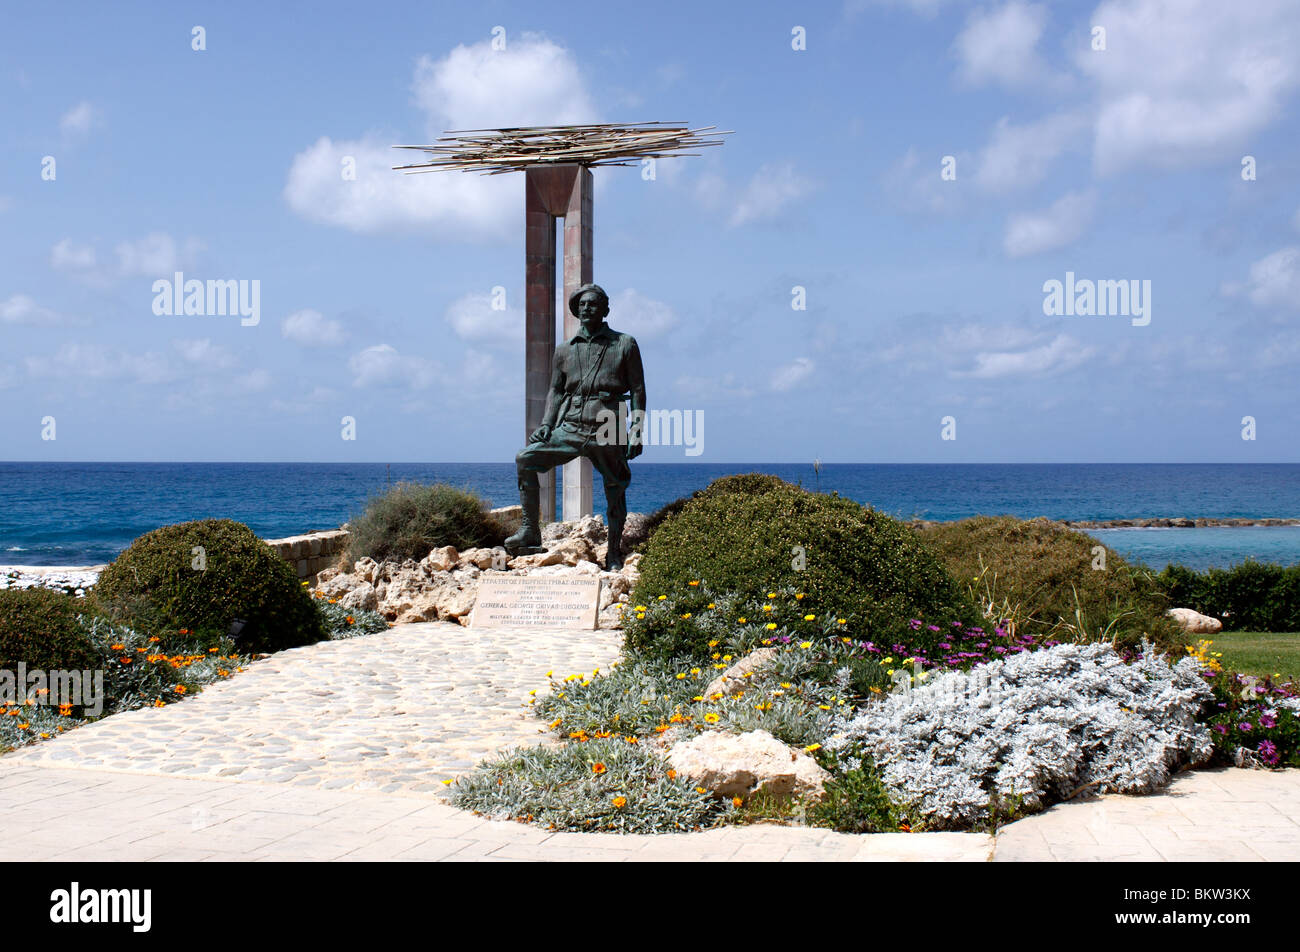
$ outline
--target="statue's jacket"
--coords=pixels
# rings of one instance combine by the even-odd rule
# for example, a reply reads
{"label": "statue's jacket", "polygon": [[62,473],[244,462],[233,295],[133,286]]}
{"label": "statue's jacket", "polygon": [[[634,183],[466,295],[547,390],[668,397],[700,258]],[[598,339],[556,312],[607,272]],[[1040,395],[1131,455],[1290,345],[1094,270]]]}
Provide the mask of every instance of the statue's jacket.
{"label": "statue's jacket", "polygon": [[554,356],[551,386],[553,404],[557,407],[554,424],[586,436],[594,435],[604,420],[603,411],[618,413],[620,403],[631,397],[634,407],[645,408],[645,388],[642,361],[637,342],[631,335],[616,331],[604,324],[588,337],[583,329],[557,348]]}

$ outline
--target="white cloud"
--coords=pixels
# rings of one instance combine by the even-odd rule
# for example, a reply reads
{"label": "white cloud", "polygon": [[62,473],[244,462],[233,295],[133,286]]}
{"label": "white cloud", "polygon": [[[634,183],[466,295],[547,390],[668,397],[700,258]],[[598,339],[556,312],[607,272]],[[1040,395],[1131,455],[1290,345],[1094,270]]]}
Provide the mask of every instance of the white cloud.
{"label": "white cloud", "polygon": [[597,114],[571,52],[539,34],[526,32],[509,39],[505,50],[493,50],[489,38],[471,46],[459,45],[437,62],[424,55],[417,64],[414,81],[415,102],[429,117],[428,133],[436,135],[453,130],[594,122]]}
{"label": "white cloud", "polygon": [[[457,172],[400,173],[392,166],[422,162],[426,153],[391,149],[391,141],[374,134],[339,140],[323,137],[294,157],[283,194],[292,211],[308,220],[365,233],[417,229],[445,236],[448,240],[501,240],[511,235],[517,223],[521,187],[517,175],[489,176]],[[414,100],[424,115],[422,135],[429,141],[452,129],[588,122],[598,118],[572,52],[535,33],[509,37],[506,50],[494,51],[487,39],[472,46],[460,45],[437,61],[423,56],[416,67],[413,85]],[[343,179],[344,159],[355,163],[355,180]]]}
{"label": "white cloud", "polygon": [[127,380],[140,384],[172,383],[180,377],[165,354],[157,352],[135,354],[110,350],[94,344],[70,342],[63,344],[54,355],[46,357],[37,356],[26,358],[25,363],[29,376],[81,380],[88,379],[111,380]]}
{"label": "white cloud", "polygon": [[[932,214],[951,213],[959,209],[962,203],[962,191],[955,180],[941,178],[943,155],[935,154],[923,156],[915,147],[909,147],[908,151],[895,162],[883,176],[883,183],[890,197],[905,211]],[[964,175],[969,158],[964,152],[953,155],[958,180]]]}
{"label": "white cloud", "polygon": [[345,340],[347,335],[341,322],[326,318],[314,309],[302,309],[291,314],[282,321],[281,330],[283,337],[307,347],[327,347],[341,345]]}
{"label": "white cloud", "polygon": [[677,315],[671,306],[663,302],[650,298],[630,287],[613,295],[608,322],[614,327],[639,339],[655,339],[668,333],[678,322]]}
{"label": "white cloud", "polygon": [[772,390],[780,392],[788,391],[809,377],[815,369],[814,361],[807,357],[798,357],[790,363],[777,369],[773,375],[770,385]]}
{"label": "white cloud", "polygon": [[60,129],[65,135],[74,136],[82,136],[88,133],[94,125],[98,123],[98,113],[89,101],[81,101],[62,116],[60,123]]}
{"label": "white cloud", "polygon": [[235,392],[244,393],[256,393],[265,391],[272,385],[273,378],[269,371],[263,368],[258,368],[236,377],[232,382],[232,388]]}
{"label": "white cloud", "polygon": [[808,193],[813,183],[796,173],[791,162],[765,164],[758,169],[736,201],[729,223],[734,226],[778,217],[785,206]]}
{"label": "white cloud", "polygon": [[975,183],[988,192],[1003,192],[1035,185],[1045,179],[1050,163],[1070,148],[1085,145],[1089,122],[1083,112],[1063,112],[1019,126],[1013,126],[1007,116],[999,120],[988,143],[980,153],[976,162]]}
{"label": "white cloud", "polygon": [[96,252],[93,246],[75,244],[71,239],[65,238],[54,245],[51,251],[51,266],[57,270],[76,271],[85,271],[93,269],[96,264]]}
{"label": "white cloud", "polygon": [[1107,50],[1093,52],[1084,36],[1075,57],[1076,66],[1096,82],[1100,101],[1093,155],[1099,171],[1106,174],[1131,165],[1170,167],[1241,155],[1254,135],[1284,114],[1288,98],[1300,82],[1300,23],[1293,0],[1261,0],[1235,5],[1217,0],[1105,0],[1092,15],[1089,22],[1106,27]]}
{"label": "white cloud", "polygon": [[1048,69],[1035,49],[1043,33],[1047,18],[1045,7],[1013,0],[998,8],[973,12],[952,46],[959,61],[958,74],[963,81],[973,85],[996,84],[1011,88],[1041,83],[1048,77]]}
{"label": "white cloud", "polygon": [[1004,239],[1004,248],[1008,256],[1015,258],[1051,251],[1073,243],[1081,236],[1091,220],[1096,197],[1092,192],[1072,193],[1063,196],[1044,211],[1014,215],[1009,220]]}
{"label": "white cloud", "polygon": [[192,267],[203,244],[192,237],[180,245],[171,235],[155,231],[136,241],[121,241],[115,248],[119,263],[119,271],[122,276],[170,277],[173,272]]}
{"label": "white cloud", "polygon": [[421,357],[403,356],[391,345],[382,344],[369,347],[353,355],[349,362],[349,368],[354,376],[353,387],[407,387],[411,389],[424,389],[431,385],[438,373],[437,365]]}
{"label": "white cloud", "polygon": [[1249,278],[1244,287],[1237,285],[1225,286],[1225,293],[1232,294],[1244,290],[1253,304],[1262,308],[1275,308],[1300,311],[1300,246],[1289,246],[1272,253],[1251,265],[1249,271]]}
{"label": "white cloud", "polygon": [[31,298],[25,295],[17,294],[0,303],[0,323],[17,324],[52,324],[60,322],[61,317],[57,312],[39,305]]}
{"label": "white cloud", "polygon": [[513,346],[523,343],[525,328],[525,315],[522,308],[508,306],[501,310],[494,310],[492,306],[493,297],[490,293],[470,292],[453,301],[446,310],[444,318],[462,340],[483,342],[498,346]]}
{"label": "white cloud", "polygon": [[173,347],[187,363],[200,365],[205,369],[224,369],[234,366],[236,361],[233,355],[219,345],[215,345],[209,337],[200,339],[178,339],[172,341]]}
{"label": "white cloud", "polygon": [[954,371],[952,376],[990,379],[1005,377],[1044,376],[1071,370],[1096,354],[1093,348],[1084,346],[1077,340],[1061,333],[1048,343],[1020,350],[983,351],[973,354],[973,367],[966,371]]}

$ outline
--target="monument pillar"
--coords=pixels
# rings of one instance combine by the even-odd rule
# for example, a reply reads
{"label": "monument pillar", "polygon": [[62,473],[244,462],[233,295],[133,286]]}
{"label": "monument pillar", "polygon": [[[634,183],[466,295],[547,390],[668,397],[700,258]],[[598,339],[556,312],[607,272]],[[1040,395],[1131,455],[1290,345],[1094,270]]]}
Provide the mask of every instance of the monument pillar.
{"label": "monument pillar", "polygon": [[[556,340],[556,218],[563,218],[564,303],[577,288],[593,281],[593,176],[590,169],[573,163],[528,167],[525,172],[526,210],[526,231],[525,440],[541,424],[547,404]],[[593,512],[593,470],[590,460],[580,457],[563,466],[563,519],[572,520]],[[538,475],[541,489],[539,516],[542,522],[555,520],[555,482],[554,471]],[[579,322],[564,306],[564,334],[566,340],[579,330]]]}

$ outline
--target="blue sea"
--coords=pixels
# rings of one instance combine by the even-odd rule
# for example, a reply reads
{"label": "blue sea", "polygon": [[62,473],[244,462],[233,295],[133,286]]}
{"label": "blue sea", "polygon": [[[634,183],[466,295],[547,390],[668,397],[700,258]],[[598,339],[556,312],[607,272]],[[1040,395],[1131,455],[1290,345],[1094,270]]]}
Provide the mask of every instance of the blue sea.
{"label": "blue sea", "polygon": [[[338,526],[363,509],[367,499],[399,480],[440,481],[471,489],[500,506],[518,502],[513,463],[328,464],[324,463],[0,463],[0,564],[75,565],[110,562],[132,539],[159,526],[196,518],[227,517],[246,523],[266,539]],[[1300,464],[824,464],[818,474],[810,464],[634,464],[628,511],[650,512],[729,473],[760,471],[825,492],[834,491],[902,518],[950,520],[982,514],[1078,520],[1172,517],[1300,517]],[[1091,533],[1122,554],[1157,568],[1174,561],[1196,568],[1233,565],[1248,558],[1285,564],[1300,563],[1300,526],[1187,529],[1104,529]],[[603,513],[604,500],[597,476],[596,510]]]}

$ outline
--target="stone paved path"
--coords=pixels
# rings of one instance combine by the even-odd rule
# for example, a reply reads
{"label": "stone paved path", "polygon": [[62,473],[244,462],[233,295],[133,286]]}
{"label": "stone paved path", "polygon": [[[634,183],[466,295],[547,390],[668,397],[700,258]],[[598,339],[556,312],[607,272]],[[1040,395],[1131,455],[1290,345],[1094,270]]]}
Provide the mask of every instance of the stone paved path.
{"label": "stone paved path", "polygon": [[401,625],[380,633],[280,652],[180,703],[122,713],[4,756],[0,763],[42,764],[291,784],[295,787],[446,794],[441,780],[463,773],[496,749],[544,741],[543,724],[526,713],[530,689],[546,690],[548,670],[563,675],[606,668],[619,656],[620,631],[543,631],[471,629],[447,622]]}
{"label": "stone paved path", "polygon": [[1060,804],[1043,813],[1016,822],[998,831],[996,861],[1296,861],[1300,860],[1300,769],[1280,771],[1221,769],[1181,773],[1161,794],[1143,797],[1107,796],[1075,803]]}
{"label": "stone paved path", "polygon": [[[823,830],[759,825],[662,836],[551,833],[534,826],[483,819],[448,806],[442,779],[467,771],[479,760],[509,746],[546,740],[525,706],[531,689],[545,690],[548,669],[560,675],[606,668],[618,655],[620,632],[472,630],[448,623],[403,625],[383,633],[282,652],[180,704],[130,711],[0,758],[0,860],[333,860],[893,860],[986,861],[994,856],[993,837],[961,833],[846,835]],[[1170,795],[1068,804],[1004,828],[996,840],[996,859],[1300,859],[1300,770],[1272,773],[1231,770],[1180,777]]]}

